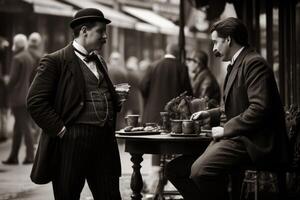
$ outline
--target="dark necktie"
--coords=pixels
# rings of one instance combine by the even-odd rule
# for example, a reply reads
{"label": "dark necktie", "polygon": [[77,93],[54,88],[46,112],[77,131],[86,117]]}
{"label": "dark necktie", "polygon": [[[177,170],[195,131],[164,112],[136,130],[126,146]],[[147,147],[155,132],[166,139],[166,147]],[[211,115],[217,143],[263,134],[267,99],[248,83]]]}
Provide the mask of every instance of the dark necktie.
{"label": "dark necktie", "polygon": [[225,92],[226,85],[231,72],[233,67],[233,65],[229,64],[227,67],[227,73],[225,77],[224,86],[224,90]]}

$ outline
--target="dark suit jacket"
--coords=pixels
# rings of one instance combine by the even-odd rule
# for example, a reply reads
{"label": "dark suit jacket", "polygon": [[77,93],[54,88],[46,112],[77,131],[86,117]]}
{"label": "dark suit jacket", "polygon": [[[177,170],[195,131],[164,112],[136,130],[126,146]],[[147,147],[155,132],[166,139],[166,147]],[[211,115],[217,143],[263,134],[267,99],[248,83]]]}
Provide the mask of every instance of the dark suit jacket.
{"label": "dark suit jacket", "polygon": [[[253,50],[249,48],[245,48],[238,57],[234,64],[232,71],[228,79],[224,94],[225,113],[228,121],[224,124],[224,136],[242,141],[245,145],[248,152],[252,160],[259,165],[264,165],[285,164],[288,160],[288,143],[285,124],[285,115],[272,70],[263,58]],[[212,116],[212,121],[215,121],[215,117],[220,115],[215,112],[211,112]]]}
{"label": "dark suit jacket", "polygon": [[34,60],[30,53],[26,50],[23,50],[15,55],[13,58],[9,76],[10,76],[10,80],[8,85],[9,97],[9,102],[10,106],[14,107],[21,106],[25,106],[26,104],[26,97],[29,89],[30,83],[30,78],[32,71],[34,68]]}
{"label": "dark suit jacket", "polygon": [[183,92],[188,91],[187,95],[192,95],[192,90],[189,79],[187,67],[179,62],[179,60],[171,58],[164,58],[152,64],[148,69],[141,82],[141,91],[145,101],[144,111],[142,121],[145,122],[160,122],[160,112],[164,111],[164,107],[171,99],[176,97]]}
{"label": "dark suit jacket", "polygon": [[[41,59],[36,76],[31,86],[27,99],[27,103],[28,109],[32,117],[35,121],[43,130],[31,175],[32,180],[36,183],[46,183],[52,180],[52,173],[55,167],[55,161],[58,155],[56,153],[56,147],[58,138],[57,135],[64,125],[67,127],[71,125],[82,109],[84,105],[85,84],[83,75],[80,67],[78,58],[75,54],[72,44],[69,44],[68,46],[60,50],[46,56]],[[109,89],[112,95],[115,113],[120,110],[113,84],[108,83]],[[107,166],[111,167],[116,175],[120,175],[120,160],[117,156],[115,163],[107,163]],[[114,142],[114,146],[106,147],[112,149],[114,155],[119,155],[115,137],[113,133],[111,139]]]}

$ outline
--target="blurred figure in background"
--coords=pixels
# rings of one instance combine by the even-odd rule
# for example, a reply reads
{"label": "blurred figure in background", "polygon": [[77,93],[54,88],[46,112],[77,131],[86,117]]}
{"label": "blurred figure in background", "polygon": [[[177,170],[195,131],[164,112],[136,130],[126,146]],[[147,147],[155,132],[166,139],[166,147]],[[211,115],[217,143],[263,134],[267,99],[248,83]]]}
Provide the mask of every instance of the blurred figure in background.
{"label": "blurred figure in background", "polygon": [[15,121],[13,137],[12,146],[10,154],[7,160],[3,161],[3,164],[18,164],[18,155],[23,135],[24,136],[26,148],[26,156],[24,160],[23,159],[23,164],[28,164],[33,163],[34,156],[33,139],[32,135],[30,131],[30,117],[27,111],[26,106],[26,98],[30,83],[30,78],[33,67],[35,62],[31,55],[27,50],[27,37],[22,34],[16,34],[13,39],[13,45],[12,49],[14,54],[10,71],[9,76],[4,77],[4,81],[8,89],[9,93],[9,102],[13,113],[15,118]]}
{"label": "blurred figure in background", "polygon": [[7,137],[6,119],[8,110],[7,99],[7,93],[4,82],[5,68],[5,57],[6,49],[8,48],[9,44],[9,42],[4,38],[0,36],[0,142],[5,141],[6,141]]}
{"label": "blurred figure in background", "polygon": [[34,64],[34,68],[32,72],[31,79],[30,77],[30,81],[31,83],[36,73],[39,62],[44,53],[43,50],[43,43],[42,38],[40,34],[36,32],[34,32],[30,34],[28,40],[28,50],[31,55],[33,58],[35,63]]}
{"label": "blurred figure in background", "polygon": [[[113,51],[110,56],[109,58],[108,67],[108,72],[110,79],[111,77],[112,82],[114,85],[122,83],[128,83],[128,75],[125,65],[123,57],[119,52],[115,51]],[[116,126],[116,130],[120,130],[120,129],[125,127],[125,120],[124,120],[126,113],[126,109],[125,109],[127,102],[125,102],[121,110],[117,115]]]}
{"label": "blurred figure in background", "polygon": [[[44,53],[43,50],[43,43],[41,35],[37,32],[34,32],[30,34],[28,40],[28,50],[34,60],[34,64],[30,79],[30,83],[32,82],[36,74],[38,65],[40,60]],[[31,130],[33,137],[34,144],[37,144],[38,142],[39,137],[42,131],[38,126],[32,119],[31,121]]]}
{"label": "blurred figure in background", "polygon": [[126,67],[128,74],[128,82],[131,86],[130,92],[128,98],[126,106],[127,110],[127,114],[142,114],[143,110],[143,101],[141,93],[139,86],[139,83],[141,79],[141,71],[139,67],[139,62],[137,58],[138,57],[132,56],[127,59],[126,63]]}
{"label": "blurred figure in background", "polygon": [[[142,93],[145,103],[144,108],[144,112],[142,118],[142,123],[160,123],[161,119],[160,112],[164,111],[164,107],[171,99],[176,97],[185,91],[187,91],[187,95],[192,95],[192,89],[189,78],[187,66],[183,64],[177,59],[179,55],[179,48],[177,44],[169,44],[166,49],[166,55],[161,59],[157,61],[150,65],[145,75],[141,81],[140,85]],[[150,193],[154,193],[158,183],[159,172],[160,168],[160,156],[153,156],[152,159],[153,171],[151,176],[152,182],[150,185]]]}
{"label": "blurred figure in background", "polygon": [[143,58],[139,63],[139,67],[141,71],[146,71],[151,63],[150,54],[149,50],[148,49],[144,49],[143,52]]}
{"label": "blurred figure in background", "polygon": [[189,69],[189,73],[194,97],[199,98],[207,98],[208,100],[208,107],[211,108],[216,107],[219,105],[221,97],[219,85],[216,79],[208,67],[208,57],[207,53],[201,50],[197,50],[199,51],[192,51],[188,57],[186,58],[186,62]]}

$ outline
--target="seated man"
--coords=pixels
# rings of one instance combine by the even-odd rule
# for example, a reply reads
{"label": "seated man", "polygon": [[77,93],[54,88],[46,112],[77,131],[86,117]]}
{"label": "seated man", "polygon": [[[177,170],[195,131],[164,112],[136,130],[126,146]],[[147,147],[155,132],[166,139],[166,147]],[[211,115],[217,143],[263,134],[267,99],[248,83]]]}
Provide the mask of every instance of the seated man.
{"label": "seated man", "polygon": [[[287,163],[288,154],[287,140],[285,125],[284,112],[280,97],[274,77],[273,72],[264,59],[252,49],[248,45],[247,29],[241,21],[235,18],[228,18],[214,24],[211,29],[211,37],[213,44],[213,51],[216,56],[230,62],[224,85],[224,105],[225,109],[217,108],[206,111],[201,111],[194,113],[190,118],[194,120],[202,120],[212,126],[212,134],[213,140],[202,155],[192,157],[184,156],[178,157],[171,161],[167,166],[166,173],[168,178],[183,196],[186,200],[207,199],[211,200],[220,199],[224,200],[229,198],[227,190],[228,174],[235,172],[240,172],[239,167],[250,163],[256,166],[279,166]],[[223,127],[219,126],[220,115],[224,112],[227,120]],[[233,188],[239,188],[239,181],[233,181]],[[238,192],[233,192],[233,199],[238,199],[239,195]],[[239,178],[232,180],[240,180],[241,176],[235,176]]]}

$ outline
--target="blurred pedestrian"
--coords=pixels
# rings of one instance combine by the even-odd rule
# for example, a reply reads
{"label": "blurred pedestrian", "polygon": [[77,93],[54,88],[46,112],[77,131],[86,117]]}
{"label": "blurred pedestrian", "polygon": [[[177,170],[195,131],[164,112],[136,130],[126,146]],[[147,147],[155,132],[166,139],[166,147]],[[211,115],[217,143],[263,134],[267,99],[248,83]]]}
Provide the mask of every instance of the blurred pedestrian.
{"label": "blurred pedestrian", "polygon": [[[178,96],[185,91],[187,91],[187,95],[193,95],[192,89],[189,78],[187,66],[181,63],[178,58],[179,54],[179,48],[177,44],[168,44],[166,50],[166,55],[161,59],[151,64],[148,69],[145,75],[141,81],[141,89],[145,104],[142,119],[142,123],[160,123],[161,119],[160,112],[164,111],[165,105],[172,99]],[[150,185],[150,192],[154,192],[158,182],[158,175],[160,168],[160,156],[153,156],[152,159],[153,171],[151,176],[152,182]]]}
{"label": "blurred pedestrian", "polygon": [[31,55],[33,58],[35,62],[34,65],[34,67],[30,80],[31,83],[36,73],[39,62],[44,53],[43,52],[43,43],[41,35],[38,32],[34,32],[30,34],[28,38],[28,50]]}
{"label": "blurred pedestrian", "polygon": [[[32,72],[30,78],[30,83],[32,82],[36,74],[39,62],[43,54],[43,43],[41,35],[38,32],[34,32],[30,34],[28,38],[28,50],[34,60],[34,64]],[[34,144],[37,144],[38,142],[39,137],[42,131],[38,126],[32,119],[31,121],[31,130],[33,137]]]}
{"label": "blurred pedestrian", "polygon": [[8,111],[7,98],[7,91],[4,83],[5,67],[5,60],[6,50],[8,49],[9,43],[6,39],[0,36],[0,142],[6,141],[7,139],[7,132],[6,119]]}
{"label": "blurred pedestrian", "polygon": [[192,51],[188,56],[186,59],[186,62],[189,69],[189,72],[191,83],[193,90],[193,96],[197,98],[207,98],[208,100],[208,107],[210,108],[217,107],[220,103],[221,97],[219,85],[216,79],[208,67],[208,58],[207,53],[201,50],[196,50],[198,51]]}
{"label": "blurred pedestrian", "polygon": [[[124,83],[128,83],[128,75],[127,71],[125,67],[125,63],[123,57],[119,52],[115,51],[113,51],[110,56],[109,58],[108,69],[108,73],[114,85]],[[120,130],[120,129],[125,127],[126,126],[125,123],[126,110],[125,108],[128,101],[129,100],[127,100],[122,107],[121,111],[117,114],[116,125],[116,130]]]}
{"label": "blurred pedestrian", "polygon": [[9,93],[9,103],[15,118],[15,122],[13,132],[12,148],[9,156],[6,161],[2,161],[3,164],[18,164],[18,155],[23,135],[24,137],[26,148],[26,155],[23,164],[28,164],[33,163],[34,155],[33,139],[30,130],[30,117],[27,111],[26,106],[26,98],[30,83],[29,82],[30,77],[34,64],[34,60],[30,54],[27,50],[27,37],[22,34],[16,34],[13,39],[13,45],[12,49],[15,55],[13,56],[12,63],[9,75],[4,78],[4,81],[8,89]]}
{"label": "blurred pedestrian", "polygon": [[141,93],[139,86],[140,81],[142,77],[141,76],[141,71],[139,67],[139,63],[138,58],[134,56],[130,56],[127,60],[125,65],[127,70],[128,76],[128,82],[131,86],[131,88],[126,105],[127,114],[142,114],[143,106],[143,101]]}
{"label": "blurred pedestrian", "polygon": [[52,181],[54,196],[56,200],[79,200],[86,179],[94,199],[117,200],[121,199],[119,188],[119,177],[121,173],[121,168],[118,147],[115,136],[115,126],[116,112],[120,111],[122,104],[108,75],[105,60],[98,54],[107,40],[106,26],[112,21],[105,18],[100,10],[92,8],[86,8],[78,11],[70,23],[75,39],[67,46],[42,58],[28,95],[27,102],[28,109],[33,119],[43,129],[31,175],[32,181],[38,184],[45,184]]}
{"label": "blurred pedestrian", "polygon": [[143,58],[139,63],[139,69],[142,71],[146,71],[151,63],[150,55],[150,51],[148,49],[144,49],[143,52]]}

